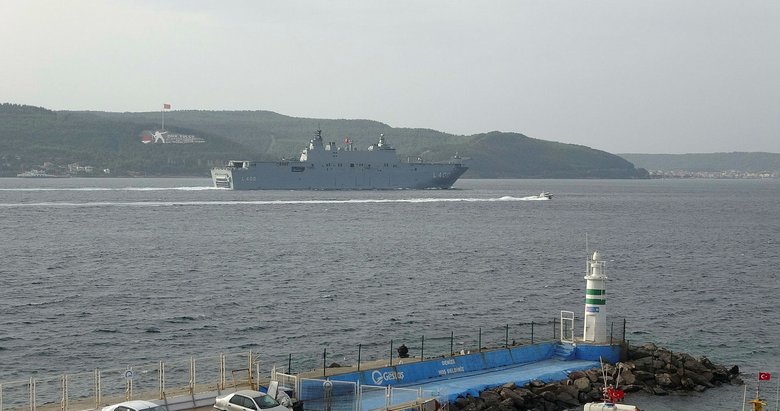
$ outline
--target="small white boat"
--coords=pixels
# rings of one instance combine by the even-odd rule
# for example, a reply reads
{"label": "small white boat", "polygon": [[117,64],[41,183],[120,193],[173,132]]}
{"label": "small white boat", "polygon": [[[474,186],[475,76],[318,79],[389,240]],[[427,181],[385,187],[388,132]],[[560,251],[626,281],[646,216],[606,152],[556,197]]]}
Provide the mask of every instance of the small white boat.
{"label": "small white boat", "polygon": [[540,193],[538,197],[541,198],[547,199],[551,199],[553,198],[553,194],[545,191],[545,192]]}
{"label": "small white boat", "polygon": [[623,401],[624,395],[623,390],[613,387],[610,385],[604,388],[603,393],[603,398],[601,402],[589,403],[585,404],[583,411],[641,411],[637,406],[619,403]]}
{"label": "small white boat", "polygon": [[[602,401],[589,403],[584,405],[583,411],[641,411],[637,406],[622,403],[624,396],[624,391],[618,388],[620,372],[618,368],[618,379],[615,386],[607,385],[603,388]],[[606,370],[602,362],[603,381],[607,382]]]}
{"label": "small white boat", "polygon": [[632,405],[604,402],[599,403],[589,403],[585,404],[583,411],[640,411],[640,409]]}

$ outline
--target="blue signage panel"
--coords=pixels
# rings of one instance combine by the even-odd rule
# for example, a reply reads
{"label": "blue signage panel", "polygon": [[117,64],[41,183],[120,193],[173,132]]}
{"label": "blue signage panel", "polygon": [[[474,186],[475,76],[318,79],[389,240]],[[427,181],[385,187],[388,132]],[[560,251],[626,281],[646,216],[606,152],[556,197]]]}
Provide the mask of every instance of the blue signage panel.
{"label": "blue signage panel", "polygon": [[517,364],[529,363],[551,358],[554,348],[554,343],[543,343],[531,345],[514,347],[507,349],[447,357],[365,371],[358,373],[344,374],[330,377],[335,381],[341,381],[360,382],[361,384],[383,386],[408,384],[432,378],[448,378],[467,373]]}
{"label": "blue signage panel", "polygon": [[[366,385],[386,386],[391,385],[406,385],[429,379],[455,377],[468,373],[518,364],[528,364],[552,358],[555,347],[554,341],[530,345],[516,346],[509,349],[505,349],[432,359],[424,361],[340,375],[329,377],[334,381],[340,381],[359,382]],[[620,357],[620,346],[598,345],[592,345],[577,343],[575,351],[575,358],[582,360],[596,361],[601,357],[608,361],[613,363],[618,361]]]}

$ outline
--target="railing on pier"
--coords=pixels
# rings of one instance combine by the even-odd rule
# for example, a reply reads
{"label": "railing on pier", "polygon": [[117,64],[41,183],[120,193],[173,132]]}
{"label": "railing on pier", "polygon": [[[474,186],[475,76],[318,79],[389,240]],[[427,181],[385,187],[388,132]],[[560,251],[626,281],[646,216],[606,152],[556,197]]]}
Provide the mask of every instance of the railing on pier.
{"label": "railing on pier", "polygon": [[294,393],[297,399],[302,401],[305,410],[355,411],[383,409],[424,409],[429,403],[439,395],[435,392],[419,389],[402,388],[390,386],[382,386],[362,385],[352,382],[313,378],[305,378],[295,375],[285,374],[272,369],[271,379],[279,382],[279,390]]}
{"label": "railing on pier", "polygon": [[64,411],[98,409],[106,405],[133,399],[162,400],[175,396],[192,395],[201,392],[220,392],[256,385],[257,355],[251,351],[247,353],[221,354],[212,357],[190,358],[139,365],[57,376],[32,378],[28,380],[4,382],[0,384],[0,411],[13,410],[45,411],[58,410]]}
{"label": "railing on pier", "polygon": [[[552,321],[509,324],[464,332],[460,331],[436,336],[400,335],[384,343],[360,344],[351,348],[326,348],[320,353],[306,353],[262,356],[266,371],[261,368],[260,356],[254,352],[183,358],[153,363],[4,382],[0,382],[0,411],[70,411],[94,409],[131,399],[154,399],[166,401],[172,397],[189,396],[194,399],[196,394],[229,392],[245,388],[256,388],[273,377],[283,386],[296,387],[296,393],[301,392],[300,378],[323,381],[330,375],[346,372],[345,367],[352,371],[370,368],[396,365],[406,362],[442,357],[555,340],[559,338],[560,325],[557,318]],[[625,319],[610,325],[610,342],[615,343],[625,342]],[[407,346],[409,358],[399,358],[396,351],[401,342]],[[358,390],[356,396],[363,394]]]}

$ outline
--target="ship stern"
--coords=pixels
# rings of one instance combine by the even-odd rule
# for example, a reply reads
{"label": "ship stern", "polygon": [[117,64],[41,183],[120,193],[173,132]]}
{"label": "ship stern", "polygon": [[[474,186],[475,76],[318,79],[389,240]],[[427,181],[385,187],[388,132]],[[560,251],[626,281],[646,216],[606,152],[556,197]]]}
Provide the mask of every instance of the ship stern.
{"label": "ship stern", "polygon": [[212,180],[215,188],[230,189],[234,189],[233,185],[232,170],[225,168],[213,168],[211,171]]}

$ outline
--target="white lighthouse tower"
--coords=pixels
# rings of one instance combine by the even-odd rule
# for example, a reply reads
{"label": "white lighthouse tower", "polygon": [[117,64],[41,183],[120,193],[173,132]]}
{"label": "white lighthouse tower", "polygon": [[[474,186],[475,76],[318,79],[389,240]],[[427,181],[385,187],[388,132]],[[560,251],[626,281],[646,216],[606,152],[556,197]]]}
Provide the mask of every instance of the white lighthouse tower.
{"label": "white lighthouse tower", "polygon": [[583,341],[597,343],[608,343],[607,334],[606,309],[606,282],[607,278],[603,261],[598,251],[593,254],[587,265],[587,275],[583,278],[587,280],[585,302],[585,309]]}

